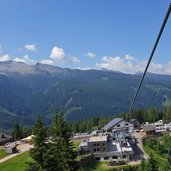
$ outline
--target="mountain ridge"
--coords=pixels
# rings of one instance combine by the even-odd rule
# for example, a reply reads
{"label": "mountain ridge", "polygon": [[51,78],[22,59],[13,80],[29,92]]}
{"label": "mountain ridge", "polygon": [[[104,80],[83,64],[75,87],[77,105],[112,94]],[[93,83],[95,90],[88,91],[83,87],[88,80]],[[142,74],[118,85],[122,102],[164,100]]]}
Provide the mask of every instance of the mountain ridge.
{"label": "mountain ridge", "polygon": [[[64,68],[48,65],[40,64],[30,65],[14,62],[0,63],[0,64],[0,108],[7,112],[0,111],[0,127],[7,129],[11,128],[14,122],[19,122],[23,124],[29,125],[33,123],[35,115],[39,114],[43,117],[44,121],[48,123],[49,119],[56,108],[60,109],[66,113],[66,119],[70,121],[81,120],[96,116],[102,117],[123,112],[127,112],[131,101],[141,78],[141,75],[123,74],[125,73],[99,70],[84,70]],[[167,95],[167,99],[171,101],[171,76],[166,75],[152,74],[148,73],[145,79],[141,90],[134,107],[138,108],[159,107],[161,110],[166,99],[164,95]],[[6,113],[15,113],[15,116],[10,116]],[[2,118],[8,118],[4,121]]]}

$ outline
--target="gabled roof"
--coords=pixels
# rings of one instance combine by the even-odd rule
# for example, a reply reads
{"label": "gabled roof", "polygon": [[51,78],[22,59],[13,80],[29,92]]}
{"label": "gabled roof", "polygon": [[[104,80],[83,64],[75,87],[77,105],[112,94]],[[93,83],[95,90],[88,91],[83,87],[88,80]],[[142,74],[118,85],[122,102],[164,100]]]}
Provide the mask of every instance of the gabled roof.
{"label": "gabled roof", "polygon": [[122,121],[124,120],[120,118],[115,118],[112,120],[102,128],[103,130],[108,131],[113,127]]}

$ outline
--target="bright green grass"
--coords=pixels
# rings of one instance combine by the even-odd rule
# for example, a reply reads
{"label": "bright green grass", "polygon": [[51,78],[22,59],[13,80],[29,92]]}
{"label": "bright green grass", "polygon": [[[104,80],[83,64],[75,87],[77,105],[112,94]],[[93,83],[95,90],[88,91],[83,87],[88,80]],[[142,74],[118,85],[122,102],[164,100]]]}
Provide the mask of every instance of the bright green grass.
{"label": "bright green grass", "polygon": [[30,152],[25,152],[15,157],[4,162],[0,164],[0,171],[23,171],[25,170],[25,166],[26,166],[25,162],[31,161],[31,158],[30,158],[28,153]]}
{"label": "bright green grass", "polygon": [[74,150],[75,151],[77,152],[79,147],[79,144],[82,142],[79,140],[74,140],[76,141],[71,141],[73,142]]}
{"label": "bright green grass", "polygon": [[0,150],[0,159],[1,159],[9,155],[10,154],[5,153],[7,152],[3,150]]}
{"label": "bright green grass", "polygon": [[[29,157],[29,152],[25,152],[11,159],[7,160],[7,161],[0,164],[0,171],[23,171],[25,170],[25,166],[26,166],[25,162],[31,161],[31,157]],[[75,141],[73,142],[74,148],[74,150],[77,151],[80,143],[80,141]],[[0,151],[0,159],[2,155],[3,158],[5,154],[5,153]],[[7,153],[6,156],[8,155]]]}

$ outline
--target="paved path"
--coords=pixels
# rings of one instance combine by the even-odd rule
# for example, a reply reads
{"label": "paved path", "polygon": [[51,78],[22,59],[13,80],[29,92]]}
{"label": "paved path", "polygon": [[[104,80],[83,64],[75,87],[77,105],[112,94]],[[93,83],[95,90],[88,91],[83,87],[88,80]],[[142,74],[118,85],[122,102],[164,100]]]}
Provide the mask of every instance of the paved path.
{"label": "paved path", "polygon": [[20,144],[17,146],[17,150],[20,150],[18,152],[10,155],[1,159],[0,158],[0,163],[2,163],[10,159],[23,153],[24,152],[29,150],[32,146],[27,143],[23,143],[25,144]]}

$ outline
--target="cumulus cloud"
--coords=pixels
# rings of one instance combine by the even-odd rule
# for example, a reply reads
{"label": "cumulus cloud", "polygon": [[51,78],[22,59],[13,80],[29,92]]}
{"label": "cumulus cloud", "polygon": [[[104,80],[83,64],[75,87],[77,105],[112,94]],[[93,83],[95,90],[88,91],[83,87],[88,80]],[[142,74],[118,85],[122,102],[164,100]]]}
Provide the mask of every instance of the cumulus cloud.
{"label": "cumulus cloud", "polygon": [[34,44],[26,44],[25,47],[25,49],[32,52],[36,52],[37,48],[36,50],[36,45]]}
{"label": "cumulus cloud", "polygon": [[13,60],[16,62],[22,62],[28,64],[34,64],[37,62],[31,59],[30,58],[28,55],[24,55],[23,57],[17,57]]}
{"label": "cumulus cloud", "polygon": [[0,56],[0,62],[9,61],[10,60],[10,56],[7,54]]}
{"label": "cumulus cloud", "polygon": [[84,55],[90,58],[95,58],[96,56],[97,55],[91,52],[88,52]]}
{"label": "cumulus cloud", "polygon": [[[133,74],[139,72],[144,72],[145,66],[146,68],[147,60],[139,60],[134,57],[129,55],[125,55],[124,57],[120,57],[116,56],[117,57],[106,56],[102,57],[101,62],[96,64],[97,67],[102,69],[102,68],[110,70],[119,71],[125,73]],[[167,64],[163,64],[165,65],[160,64],[156,64],[152,62],[149,67],[148,71],[153,73],[166,74],[171,74],[171,61]]]}
{"label": "cumulus cloud", "polygon": [[[49,62],[53,61],[53,63],[66,62],[76,63],[80,63],[80,59],[78,57],[74,56],[66,55],[63,49],[56,46],[52,48],[51,53],[48,60],[47,58],[45,62]],[[49,61],[50,60],[52,61]]]}
{"label": "cumulus cloud", "polygon": [[45,59],[43,60],[39,63],[51,65],[54,64],[54,61],[49,59]]}
{"label": "cumulus cloud", "polygon": [[60,61],[64,60],[65,56],[65,54],[62,48],[59,48],[55,46],[56,47],[53,47],[51,51],[50,58],[54,60]]}

